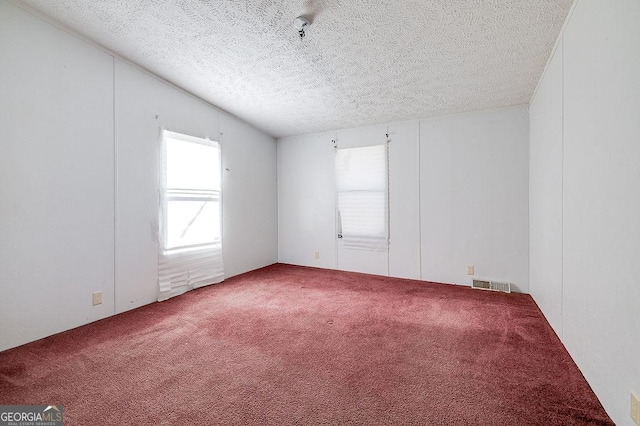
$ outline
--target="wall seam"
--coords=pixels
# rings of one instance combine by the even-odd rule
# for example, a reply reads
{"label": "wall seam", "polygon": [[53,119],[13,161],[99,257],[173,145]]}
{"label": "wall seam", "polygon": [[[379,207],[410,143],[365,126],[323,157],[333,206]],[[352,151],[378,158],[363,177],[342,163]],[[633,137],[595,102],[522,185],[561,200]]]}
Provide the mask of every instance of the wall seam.
{"label": "wall seam", "polygon": [[387,243],[387,276],[391,276],[390,272],[391,270],[390,264],[391,238],[391,211],[390,207],[391,203],[391,190],[390,186],[391,180],[390,166],[391,156],[391,152],[389,144],[390,141],[389,136],[389,124],[386,127],[386,138],[385,142],[387,155],[387,162],[386,166],[387,176],[387,216],[388,214],[387,223],[387,236],[388,234]]}
{"label": "wall seam", "polygon": [[[564,341],[565,334],[564,329],[564,301],[565,297],[564,280],[564,205],[565,201],[564,190],[564,164],[565,154],[564,150],[565,128],[565,101],[564,97],[565,93],[565,66],[564,33],[564,28],[561,37],[561,43],[562,47],[561,52],[561,76],[562,74],[561,103],[562,110],[561,119],[561,178],[561,233],[561,305],[560,318],[561,340]],[[574,4],[578,4],[577,0]]]}
{"label": "wall seam", "polygon": [[418,182],[417,180],[418,198],[418,230],[419,242],[418,246],[419,264],[419,274],[420,280],[423,280],[422,261],[422,226],[421,203],[421,121],[418,120],[417,123],[418,127],[417,150]]}
{"label": "wall seam", "polygon": [[338,206],[337,193],[335,173],[335,159],[337,147],[338,139],[338,134],[336,131],[333,135],[334,145],[333,143],[334,149],[332,159],[332,164],[334,171],[334,231],[333,236],[335,243],[335,269],[339,271],[339,257],[338,250],[339,252],[338,229]]}
{"label": "wall seam", "polygon": [[531,148],[531,125],[530,104],[527,108],[523,108],[523,110],[526,114],[528,127],[527,132],[526,148],[527,160],[527,169],[526,176],[527,182],[526,187],[528,192],[526,199],[527,206],[526,213],[526,266],[527,272],[526,270],[527,289],[526,294],[532,295],[531,274]]}
{"label": "wall seam", "polygon": [[113,165],[114,179],[114,234],[113,257],[113,315],[116,315],[117,309],[116,297],[117,281],[117,245],[118,215],[118,148],[117,125],[116,112],[117,114],[116,97],[116,58],[112,55],[112,76],[113,128],[113,135],[114,145],[113,149],[114,161]]}
{"label": "wall seam", "polygon": [[279,193],[279,154],[279,139],[275,138],[275,161],[276,165],[275,178],[276,200],[276,254],[276,263],[280,263],[280,216]]}

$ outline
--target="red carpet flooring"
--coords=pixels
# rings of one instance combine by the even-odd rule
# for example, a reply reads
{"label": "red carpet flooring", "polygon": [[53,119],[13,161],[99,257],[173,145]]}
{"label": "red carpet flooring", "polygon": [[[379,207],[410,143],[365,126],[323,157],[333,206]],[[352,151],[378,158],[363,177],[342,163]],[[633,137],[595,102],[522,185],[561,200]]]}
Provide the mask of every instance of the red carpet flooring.
{"label": "red carpet flooring", "polygon": [[460,287],[276,264],[167,301],[142,308],[0,353],[0,404],[63,404],[66,425],[148,425],[285,424],[370,425],[558,425],[613,424],[529,295],[491,293]]}

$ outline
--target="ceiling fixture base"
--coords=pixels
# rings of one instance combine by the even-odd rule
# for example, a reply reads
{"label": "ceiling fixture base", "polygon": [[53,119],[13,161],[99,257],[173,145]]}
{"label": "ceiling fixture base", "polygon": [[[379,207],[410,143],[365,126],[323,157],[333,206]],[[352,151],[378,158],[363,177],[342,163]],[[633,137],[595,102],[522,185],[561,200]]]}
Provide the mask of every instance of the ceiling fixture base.
{"label": "ceiling fixture base", "polygon": [[306,37],[305,36],[305,28],[309,26],[311,24],[310,23],[309,19],[303,16],[298,16],[294,21],[294,25],[295,27],[298,31],[300,38]]}

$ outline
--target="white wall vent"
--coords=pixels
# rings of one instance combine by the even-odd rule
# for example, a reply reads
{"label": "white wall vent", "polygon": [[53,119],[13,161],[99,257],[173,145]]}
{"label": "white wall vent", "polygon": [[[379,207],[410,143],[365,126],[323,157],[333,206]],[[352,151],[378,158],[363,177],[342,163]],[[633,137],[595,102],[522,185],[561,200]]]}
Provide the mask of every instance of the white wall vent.
{"label": "white wall vent", "polygon": [[506,293],[510,293],[511,291],[510,287],[510,283],[506,282],[502,282],[485,280],[473,279],[472,282],[472,288],[477,289],[505,292]]}

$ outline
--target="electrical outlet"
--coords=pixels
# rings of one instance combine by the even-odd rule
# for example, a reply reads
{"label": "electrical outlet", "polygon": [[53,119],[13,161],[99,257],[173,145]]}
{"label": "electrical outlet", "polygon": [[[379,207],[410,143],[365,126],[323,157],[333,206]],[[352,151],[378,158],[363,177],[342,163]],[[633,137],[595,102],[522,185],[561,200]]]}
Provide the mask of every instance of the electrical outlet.
{"label": "electrical outlet", "polygon": [[102,291],[97,291],[92,293],[92,298],[94,307],[96,305],[102,304]]}
{"label": "electrical outlet", "polygon": [[638,426],[640,426],[640,400],[637,395],[635,395],[632,391],[631,396],[631,417]]}
{"label": "electrical outlet", "polygon": [[467,275],[474,275],[474,265],[468,265],[467,268]]}
{"label": "electrical outlet", "polygon": [[320,258],[320,254],[319,251],[315,251],[314,253],[314,257],[315,259],[319,259]]}

